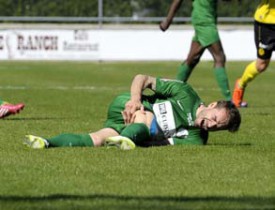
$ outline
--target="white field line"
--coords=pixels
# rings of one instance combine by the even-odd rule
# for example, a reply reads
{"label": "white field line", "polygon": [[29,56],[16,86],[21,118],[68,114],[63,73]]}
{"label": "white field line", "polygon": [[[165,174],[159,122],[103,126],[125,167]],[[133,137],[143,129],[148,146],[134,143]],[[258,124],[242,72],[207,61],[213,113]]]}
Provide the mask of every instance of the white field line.
{"label": "white field line", "polygon": [[[53,86],[49,87],[29,86],[0,86],[0,90],[61,90],[65,91],[69,90],[92,91],[100,91],[119,90],[130,90],[130,88],[125,86],[126,87],[121,86],[119,87],[101,86],[75,86],[71,87],[67,86]],[[199,92],[209,91],[213,91],[215,92],[217,91],[221,91],[217,88],[201,88],[199,87],[194,89]]]}
{"label": "white field line", "polygon": [[126,90],[129,88],[127,87],[117,87],[101,86],[103,87],[95,86],[76,86],[72,87],[66,86],[53,86],[49,87],[29,86],[0,86],[0,90],[65,90],[63,91],[70,90],[81,90],[93,91],[118,90]]}

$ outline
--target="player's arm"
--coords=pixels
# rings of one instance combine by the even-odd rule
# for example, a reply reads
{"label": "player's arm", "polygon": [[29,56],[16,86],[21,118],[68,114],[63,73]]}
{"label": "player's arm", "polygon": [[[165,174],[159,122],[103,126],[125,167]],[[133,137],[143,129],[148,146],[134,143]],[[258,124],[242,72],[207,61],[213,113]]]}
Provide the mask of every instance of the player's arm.
{"label": "player's arm", "polygon": [[130,92],[131,90],[131,100],[138,101],[140,102],[141,100],[142,92],[147,88],[151,88],[149,89],[155,90],[156,88],[156,78],[151,76],[139,74],[135,76],[132,82]]}
{"label": "player's arm", "polygon": [[162,31],[166,31],[169,27],[172,22],[174,17],[176,13],[180,7],[182,3],[183,0],[173,0],[173,1],[169,9],[167,17],[160,23],[160,28]]}
{"label": "player's arm", "polygon": [[134,113],[138,110],[144,111],[144,108],[141,101],[142,93],[144,89],[149,88],[153,90],[155,90],[156,84],[156,79],[157,78],[146,75],[144,75],[138,74],[140,75],[136,75],[133,80],[131,86],[131,91],[130,89],[131,95],[131,99],[125,104],[125,108],[123,112],[122,113],[124,120],[126,124],[132,123]]}

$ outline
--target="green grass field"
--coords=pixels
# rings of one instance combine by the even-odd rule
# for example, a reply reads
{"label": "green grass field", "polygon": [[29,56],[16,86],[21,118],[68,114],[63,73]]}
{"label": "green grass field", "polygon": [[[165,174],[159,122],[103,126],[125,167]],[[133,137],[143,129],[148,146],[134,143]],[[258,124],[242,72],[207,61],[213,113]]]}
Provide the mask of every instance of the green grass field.
{"label": "green grass field", "polygon": [[[36,151],[25,147],[22,143],[25,133],[49,137],[62,133],[87,133],[101,128],[105,119],[107,107],[112,98],[120,92],[127,91],[134,75],[138,73],[174,78],[179,62],[104,62],[100,63],[66,62],[0,62],[0,97],[14,103],[23,102],[27,105],[23,112],[0,121],[0,153],[1,165],[0,188],[0,210],[19,209],[82,209],[132,209],[160,209],[206,209],[217,210],[221,209],[234,210],[247,209],[268,210],[275,209],[275,152],[275,108],[275,62],[271,63],[269,70],[257,78],[248,88],[245,97],[249,104],[249,108],[241,110],[243,123],[239,132],[233,135],[226,131],[211,133],[208,146],[191,146],[140,148],[130,151],[103,148],[61,148]],[[202,62],[195,70],[189,81],[206,103],[222,98],[217,86],[212,69],[212,62]],[[232,90],[235,79],[240,76],[247,62],[228,62],[227,67]]]}

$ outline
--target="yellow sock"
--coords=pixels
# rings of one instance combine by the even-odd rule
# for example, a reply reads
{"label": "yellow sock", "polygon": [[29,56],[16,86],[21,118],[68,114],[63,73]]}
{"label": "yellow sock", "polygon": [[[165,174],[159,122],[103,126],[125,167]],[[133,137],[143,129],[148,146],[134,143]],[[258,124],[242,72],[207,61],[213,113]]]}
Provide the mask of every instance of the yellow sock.
{"label": "yellow sock", "polygon": [[259,73],[256,67],[256,61],[251,62],[249,65],[248,64],[242,76],[239,81],[239,84],[240,88],[245,88],[248,82],[252,81]]}

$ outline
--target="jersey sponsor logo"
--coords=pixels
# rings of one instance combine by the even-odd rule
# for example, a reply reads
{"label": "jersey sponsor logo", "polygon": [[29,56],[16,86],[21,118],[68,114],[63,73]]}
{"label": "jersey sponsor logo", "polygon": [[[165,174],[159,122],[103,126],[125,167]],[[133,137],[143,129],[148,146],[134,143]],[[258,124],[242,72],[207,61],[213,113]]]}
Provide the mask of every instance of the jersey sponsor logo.
{"label": "jersey sponsor logo", "polygon": [[262,56],[265,54],[265,50],[261,48],[259,48],[258,51],[259,55]]}
{"label": "jersey sponsor logo", "polygon": [[159,126],[164,134],[164,136],[168,138],[169,137],[173,136],[175,134],[176,128],[171,102],[167,101],[165,102],[157,103],[153,105],[153,110],[156,117],[157,122]]}

